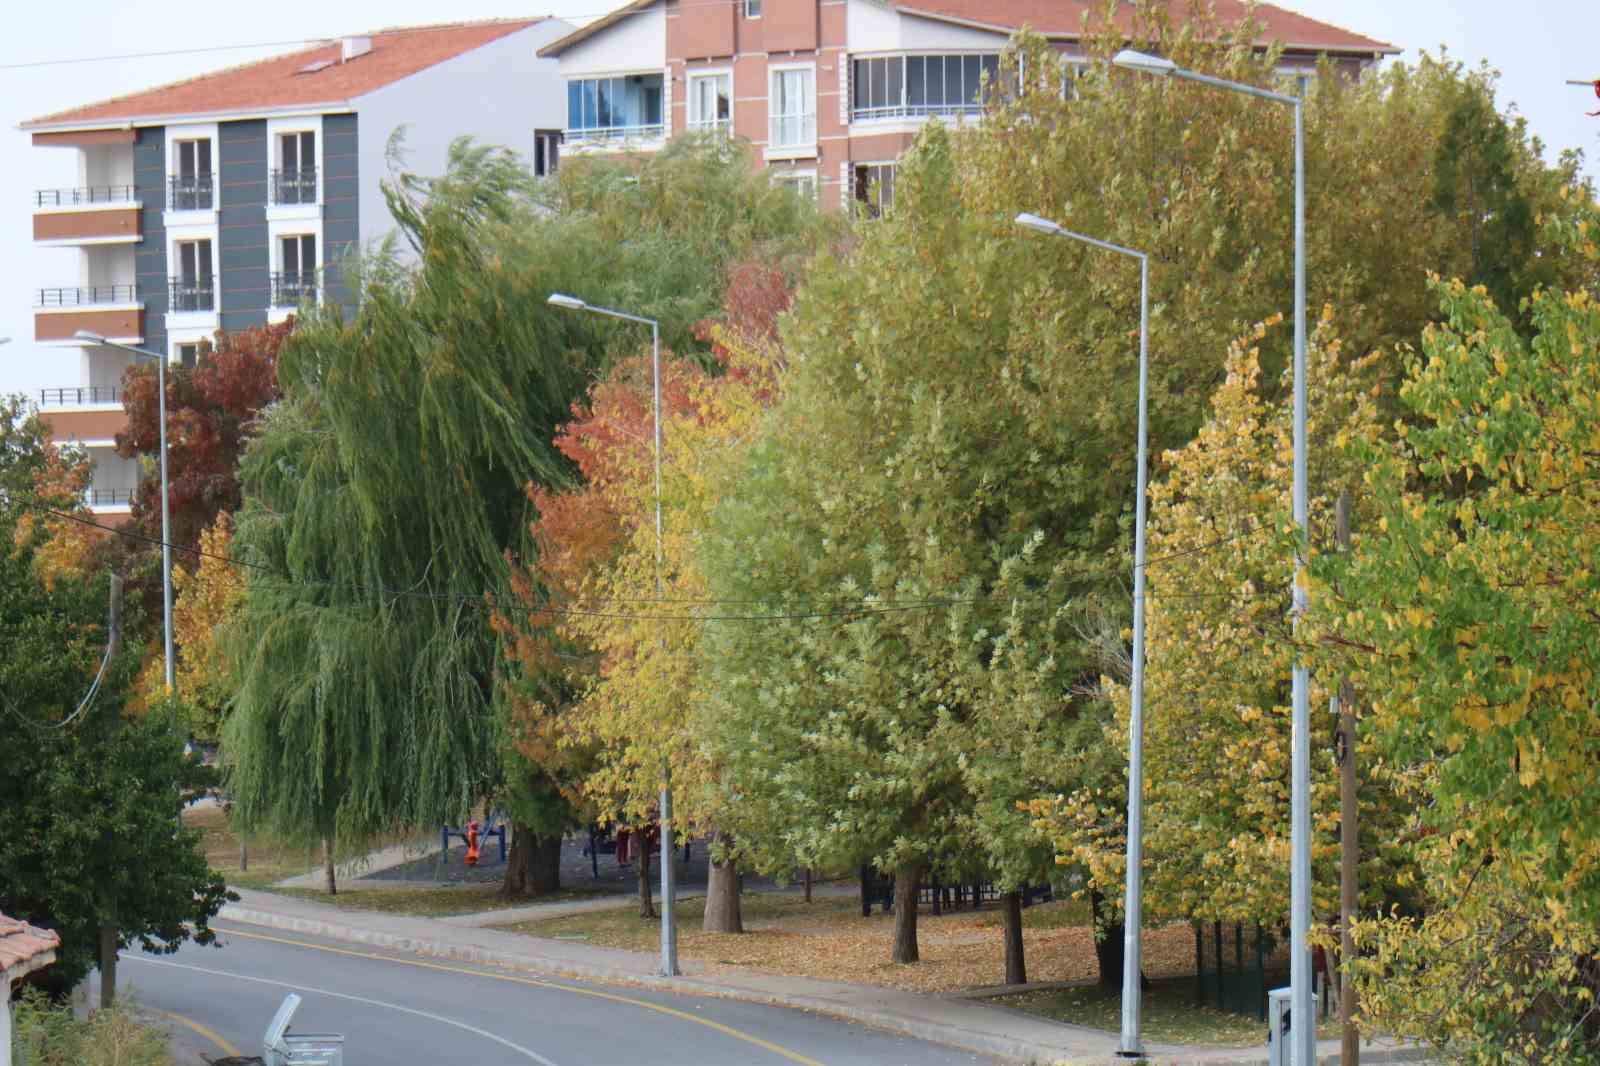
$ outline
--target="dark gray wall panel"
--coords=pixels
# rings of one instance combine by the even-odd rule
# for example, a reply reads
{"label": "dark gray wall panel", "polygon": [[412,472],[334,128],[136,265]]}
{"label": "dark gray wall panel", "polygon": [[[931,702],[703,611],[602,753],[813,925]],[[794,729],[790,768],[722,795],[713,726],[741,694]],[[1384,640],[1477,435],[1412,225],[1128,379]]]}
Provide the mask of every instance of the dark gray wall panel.
{"label": "dark gray wall panel", "polygon": [[270,296],[270,254],[265,212],[268,188],[268,152],[267,125],[265,119],[220,123],[218,153],[219,213],[219,243],[218,252],[220,328],[234,331],[265,323]]}
{"label": "dark gray wall panel", "polygon": [[323,124],[323,188],[325,201],[323,213],[325,288],[329,301],[344,306],[350,314],[354,309],[354,297],[344,282],[343,259],[358,247],[359,150],[356,114],[324,115]]}
{"label": "dark gray wall panel", "polygon": [[166,236],[163,219],[166,197],[165,136],[163,127],[144,127],[137,130],[134,148],[134,179],[137,195],[141,203],[141,241],[135,247],[135,280],[145,305],[145,347],[164,352],[167,342],[164,319],[168,301],[168,268],[166,256]]}

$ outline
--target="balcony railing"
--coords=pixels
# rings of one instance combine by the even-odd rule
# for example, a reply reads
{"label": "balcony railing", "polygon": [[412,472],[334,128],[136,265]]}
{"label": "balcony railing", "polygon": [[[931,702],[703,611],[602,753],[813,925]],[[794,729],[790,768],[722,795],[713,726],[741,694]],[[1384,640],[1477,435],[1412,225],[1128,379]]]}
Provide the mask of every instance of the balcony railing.
{"label": "balcony railing", "polygon": [[174,277],[169,280],[169,312],[209,312],[215,309],[215,297],[214,282],[211,277],[193,278]]}
{"label": "balcony railing", "polygon": [[599,127],[579,129],[568,129],[563,132],[566,145],[584,145],[659,140],[665,137],[665,125],[658,123],[647,125]]}
{"label": "balcony railing", "polygon": [[810,148],[816,144],[816,117],[813,113],[800,115],[775,115],[770,118],[770,135],[768,149],[775,150]]}
{"label": "balcony railing", "polygon": [[315,167],[294,169],[275,169],[271,171],[271,203],[275,205],[297,205],[316,204],[318,199],[317,172]]}
{"label": "balcony railing", "polygon": [[726,136],[732,132],[732,123],[731,118],[725,118],[695,120],[688,123],[687,127],[690,132],[720,134]]}
{"label": "balcony railing", "polygon": [[169,207],[173,210],[211,210],[214,204],[214,192],[213,175],[209,174],[182,176],[174,176],[169,179]]}
{"label": "balcony railing", "polygon": [[115,404],[121,401],[121,390],[115,386],[82,386],[40,389],[40,407],[64,406],[77,406],[97,404]]}
{"label": "balcony railing", "polygon": [[931,116],[977,118],[982,116],[984,107],[975,104],[900,105],[870,108],[852,108],[851,119],[855,122],[894,118],[919,118]]}
{"label": "balcony railing", "polygon": [[35,206],[39,208],[50,207],[66,207],[102,204],[130,203],[136,201],[136,190],[134,185],[103,185],[86,187],[37,190],[35,194]]}
{"label": "balcony railing", "polygon": [[273,273],[272,278],[272,307],[295,307],[305,303],[315,303],[318,298],[318,279],[314,271]]}
{"label": "balcony railing", "polygon": [[133,489],[112,489],[90,488],[85,491],[84,496],[86,504],[90,506],[108,506],[131,505],[134,493]]}
{"label": "balcony railing", "polygon": [[107,304],[121,304],[137,302],[137,287],[131,284],[81,287],[47,288],[38,290],[36,308],[68,307]]}

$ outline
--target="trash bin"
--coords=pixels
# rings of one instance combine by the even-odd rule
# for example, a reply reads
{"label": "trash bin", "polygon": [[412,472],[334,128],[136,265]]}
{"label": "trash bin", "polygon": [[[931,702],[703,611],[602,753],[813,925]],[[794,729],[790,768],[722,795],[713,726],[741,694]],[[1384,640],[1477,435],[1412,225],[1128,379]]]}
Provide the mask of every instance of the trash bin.
{"label": "trash bin", "polygon": [[[1268,1034],[1269,1066],[1302,1066],[1293,1062],[1289,1039],[1293,1020],[1291,1016],[1292,998],[1292,988],[1285,987],[1268,991],[1268,1013],[1269,1029]],[[1312,1025],[1315,1021],[1318,996],[1312,995]]]}
{"label": "trash bin", "polygon": [[265,1033],[263,1044],[263,1058],[266,1066],[342,1066],[343,1035],[330,1034],[289,1034],[290,1024],[302,1000],[299,995],[291,993],[286,996]]}

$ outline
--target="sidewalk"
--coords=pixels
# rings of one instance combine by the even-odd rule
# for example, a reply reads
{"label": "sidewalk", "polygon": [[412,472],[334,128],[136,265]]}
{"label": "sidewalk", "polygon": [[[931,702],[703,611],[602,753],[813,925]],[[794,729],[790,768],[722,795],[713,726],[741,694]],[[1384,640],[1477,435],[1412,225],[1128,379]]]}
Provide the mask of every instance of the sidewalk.
{"label": "sidewalk", "polygon": [[[872,986],[763,973],[684,960],[682,977],[660,977],[655,955],[527,936],[469,925],[461,919],[432,919],[341,909],[312,901],[239,889],[240,902],[223,907],[221,919],[355,942],[425,956],[604,983],[630,985],[686,994],[714,996],[807,1010],[1020,1063],[1110,1064],[1127,1062],[1116,1057],[1116,1035],[1050,1021],[1028,1014],[959,997],[931,996]],[[1167,1066],[1266,1066],[1265,1049],[1205,1049],[1151,1046],[1149,1061]],[[1423,1060],[1423,1050],[1381,1041],[1363,1045],[1362,1062],[1373,1064]],[[1338,1063],[1337,1040],[1319,1044],[1319,1062]],[[493,920],[517,920],[506,912],[493,912]]]}

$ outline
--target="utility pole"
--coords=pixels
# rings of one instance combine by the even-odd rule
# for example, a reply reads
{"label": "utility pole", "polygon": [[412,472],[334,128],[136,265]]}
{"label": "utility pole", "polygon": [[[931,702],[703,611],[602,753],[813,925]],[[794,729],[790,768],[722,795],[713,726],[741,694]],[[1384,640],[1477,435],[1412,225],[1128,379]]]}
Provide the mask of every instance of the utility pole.
{"label": "utility pole", "polygon": [[[1359,846],[1356,769],[1356,728],[1354,691],[1347,678],[1342,679],[1336,699],[1338,707],[1338,737],[1336,749],[1340,773],[1340,842],[1341,848],[1340,893],[1341,932],[1340,939],[1339,1008],[1341,1027],[1341,1066],[1359,1066],[1359,1034],[1354,1022],[1356,1003],[1354,989],[1343,971],[1355,952],[1352,925],[1358,905],[1358,872]],[[1336,537],[1340,551],[1348,553],[1351,546],[1350,518],[1351,500],[1347,490],[1340,493],[1336,508]]]}
{"label": "utility pole", "polygon": [[[118,943],[118,930],[114,921],[104,921],[99,928],[100,1004],[102,1008],[111,1006],[115,999]],[[122,624],[123,580],[114,572],[110,579],[110,600],[108,618],[108,650],[106,656],[106,663],[113,662],[121,649]],[[114,732],[120,724],[114,717],[107,728],[107,732]]]}

